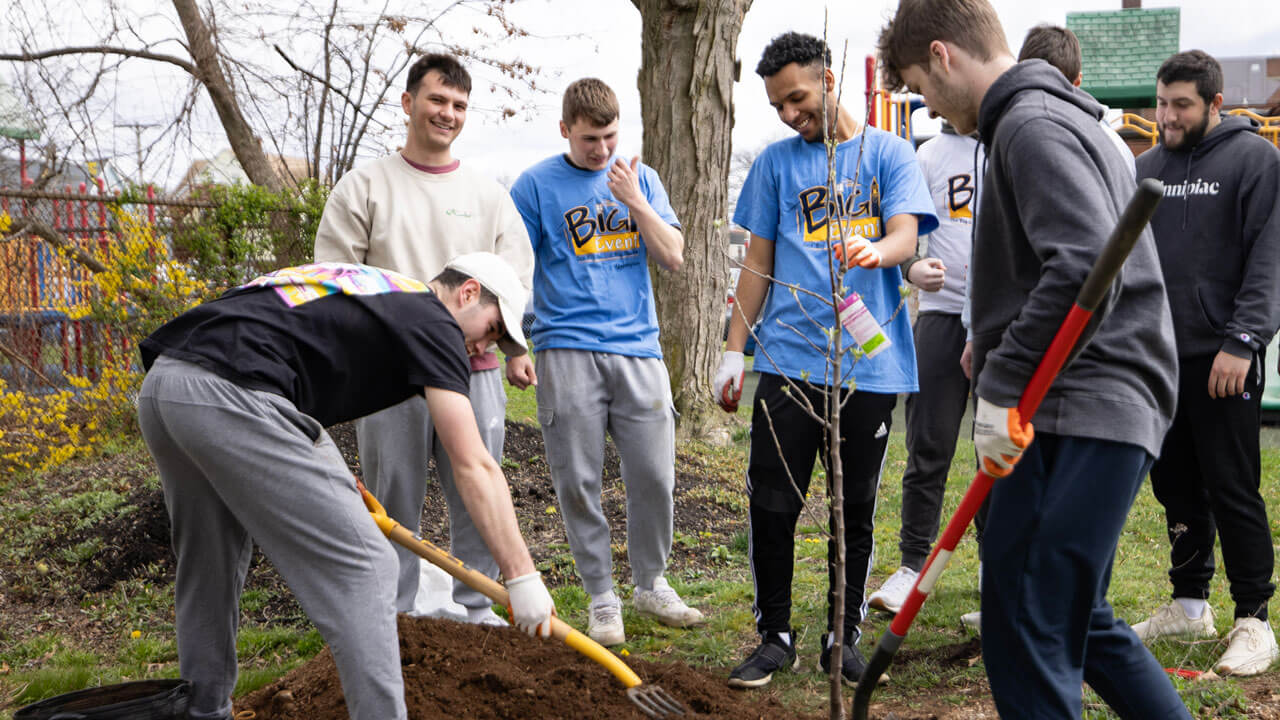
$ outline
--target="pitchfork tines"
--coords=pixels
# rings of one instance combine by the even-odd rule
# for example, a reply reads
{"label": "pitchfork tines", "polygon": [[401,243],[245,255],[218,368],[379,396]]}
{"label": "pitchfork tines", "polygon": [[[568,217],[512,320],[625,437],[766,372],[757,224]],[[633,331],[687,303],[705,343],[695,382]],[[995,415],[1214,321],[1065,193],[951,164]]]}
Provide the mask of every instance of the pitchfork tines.
{"label": "pitchfork tines", "polygon": [[635,705],[648,716],[654,718],[664,718],[676,716],[684,716],[686,712],[685,707],[677,700],[660,687],[655,685],[638,685],[627,689],[626,694]]}

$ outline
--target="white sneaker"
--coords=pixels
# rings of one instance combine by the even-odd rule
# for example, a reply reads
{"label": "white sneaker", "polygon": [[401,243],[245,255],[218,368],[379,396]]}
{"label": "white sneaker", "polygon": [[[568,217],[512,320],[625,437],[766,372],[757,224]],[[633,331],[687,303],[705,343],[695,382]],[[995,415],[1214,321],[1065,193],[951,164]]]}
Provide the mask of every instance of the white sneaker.
{"label": "white sneaker", "polygon": [[484,626],[506,627],[509,624],[493,611],[492,607],[484,607],[480,608],[467,608],[467,622],[473,624]]}
{"label": "white sneaker", "polygon": [[623,644],[626,640],[620,600],[614,602],[592,603],[589,607],[588,637],[605,647]]}
{"label": "white sneaker", "polygon": [[915,583],[918,573],[911,569],[904,566],[898,568],[868,599],[868,606],[887,612],[895,614],[900,610]]}
{"label": "white sneaker", "polygon": [[1189,618],[1182,606],[1175,600],[1158,608],[1148,620],[1137,623],[1131,627],[1142,642],[1147,643],[1160,637],[1212,638],[1216,636],[1212,607],[1207,605],[1200,618]]}
{"label": "white sneaker", "polygon": [[655,580],[652,591],[636,587],[632,597],[634,606],[638,612],[651,616],[666,625],[676,627],[689,627],[701,624],[704,620],[703,614],[695,608],[689,607],[670,586],[662,576]]}
{"label": "white sneaker", "polygon": [[1275,636],[1267,622],[1250,617],[1236,619],[1233,629],[1228,634],[1228,648],[1214,667],[1215,672],[1221,675],[1248,676],[1256,675],[1265,671],[1275,662],[1280,659],[1280,651]]}
{"label": "white sneaker", "polygon": [[976,632],[981,632],[981,610],[963,614],[960,619],[963,626]]}

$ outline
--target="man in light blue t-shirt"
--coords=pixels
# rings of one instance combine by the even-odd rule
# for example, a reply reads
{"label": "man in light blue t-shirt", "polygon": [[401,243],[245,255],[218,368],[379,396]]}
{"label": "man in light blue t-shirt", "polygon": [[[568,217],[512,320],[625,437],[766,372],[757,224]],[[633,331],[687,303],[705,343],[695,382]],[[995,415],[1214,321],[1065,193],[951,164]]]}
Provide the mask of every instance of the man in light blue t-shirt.
{"label": "man in light blue t-shirt", "polygon": [[[738,284],[724,358],[712,384],[716,396],[728,410],[741,387],[744,343],[764,304],[754,367],[761,375],[753,405],[750,457],[747,473],[756,623],[762,642],[729,676],[730,686],[748,688],[767,684],[776,670],[798,666],[790,619],[795,528],[816,457],[828,466],[826,433],[807,408],[822,415],[828,389],[835,384],[846,389],[840,419],[846,552],[845,615],[842,631],[841,671],[846,682],[855,683],[866,663],[855,647],[866,608],[862,597],[871,559],[875,501],[897,393],[917,391],[914,345],[900,290],[903,280],[897,265],[914,254],[917,235],[937,227],[931,199],[909,143],[892,134],[864,127],[837,103],[829,50],[819,38],[788,32],[772,40],[756,70],[763,78],[770,103],[797,135],[770,145],[754,162],[740,196],[733,221],[753,233]],[[853,337],[844,330],[839,373],[828,360],[828,328],[837,326],[831,304],[830,263],[834,251],[844,293],[856,292],[892,343],[871,356],[855,357]],[[830,664],[835,631],[831,604],[838,580],[831,574],[827,628],[818,661],[825,670]],[[837,140],[835,198],[829,198],[824,130]]]}
{"label": "man in light blue t-shirt", "polygon": [[548,462],[579,574],[590,597],[588,635],[603,645],[617,645],[626,641],[620,601],[613,587],[610,527],[601,507],[601,478],[606,431],[619,451],[627,498],[627,546],[635,588],[635,609],[671,626],[687,627],[703,621],[700,611],[688,607],[663,577],[673,538],[674,412],[667,370],[662,360],[655,308],[647,261],[650,256],[667,271],[677,271],[683,262],[683,237],[661,181],[650,167],[613,155],[618,141],[618,102],[612,90],[600,80],[585,77],[566,88],[560,127],[570,152],[548,158],[522,173],[510,193],[526,224],[535,255],[533,342],[536,348],[537,402]]}

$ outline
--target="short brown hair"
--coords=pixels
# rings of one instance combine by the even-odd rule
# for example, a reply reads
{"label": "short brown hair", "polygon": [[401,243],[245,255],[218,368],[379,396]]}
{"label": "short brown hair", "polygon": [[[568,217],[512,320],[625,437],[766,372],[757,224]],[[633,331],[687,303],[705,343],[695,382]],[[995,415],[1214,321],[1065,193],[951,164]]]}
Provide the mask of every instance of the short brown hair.
{"label": "short brown hair", "polygon": [[[455,290],[468,280],[474,277],[453,268],[446,268],[431,281],[438,283],[450,291]],[[482,284],[480,294],[481,306],[499,305],[499,299],[497,295]]]}
{"label": "short brown hair", "polygon": [[1059,70],[1069,82],[1074,82],[1082,73],[1082,53],[1078,38],[1070,29],[1048,24],[1042,24],[1034,27],[1027,33],[1018,57],[1019,62],[1030,59],[1042,59]]}
{"label": "short brown hair", "polygon": [[606,83],[596,78],[582,78],[570,84],[564,94],[562,105],[562,119],[566,126],[572,126],[578,119],[585,119],[594,126],[605,126],[618,119],[620,113],[618,100],[614,92]]}
{"label": "short brown hair", "polygon": [[878,49],[882,65],[882,76],[887,89],[894,90],[902,88],[901,71],[914,65],[922,65],[927,72],[929,65],[929,44],[936,40],[948,42],[984,61],[991,60],[998,51],[1009,52],[1003,29],[996,13],[987,0],[901,0],[893,20],[882,29],[878,43]]}
{"label": "short brown hair", "polygon": [[406,92],[415,96],[424,76],[431,71],[438,72],[444,85],[460,90],[469,96],[472,87],[470,75],[457,59],[451,55],[440,53],[428,53],[419,58],[409,69],[406,85]]}
{"label": "short brown hair", "polygon": [[1194,82],[1198,93],[1207,105],[1211,105],[1216,95],[1222,92],[1224,82],[1222,68],[1216,59],[1201,50],[1190,50],[1175,54],[1162,63],[1157,73],[1157,80],[1165,85],[1185,81]]}

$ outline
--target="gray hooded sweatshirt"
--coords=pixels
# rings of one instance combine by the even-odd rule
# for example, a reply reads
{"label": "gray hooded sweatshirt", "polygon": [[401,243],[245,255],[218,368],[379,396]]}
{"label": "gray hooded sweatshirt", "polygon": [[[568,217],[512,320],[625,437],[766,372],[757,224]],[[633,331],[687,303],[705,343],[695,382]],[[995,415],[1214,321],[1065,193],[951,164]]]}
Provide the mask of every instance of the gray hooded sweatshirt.
{"label": "gray hooded sweatshirt", "polygon": [[1144,153],[1137,161],[1138,178],[1155,177],[1166,183],[1166,196],[1151,221],[1168,291],[1180,357],[1204,357],[1223,351],[1247,359],[1266,346],[1280,325],[1280,151],[1257,134],[1257,122],[1241,116],[1224,116],[1219,124],[1191,149],[1172,151],[1160,145]]}
{"label": "gray hooded sweatshirt", "polygon": [[[1070,85],[1061,73],[1042,60],[1028,60],[1009,69],[992,84],[982,101],[977,125],[989,158],[977,221],[971,272],[974,366],[978,396],[1000,407],[1014,407],[1136,187],[1129,169],[1098,123],[1104,110],[1094,99]],[[1158,456],[1175,407],[1177,368],[1170,312],[1151,231],[1144,230],[1128,261],[1086,329],[1073,359],[1061,372],[1032,421],[1037,431],[1130,443]]]}

